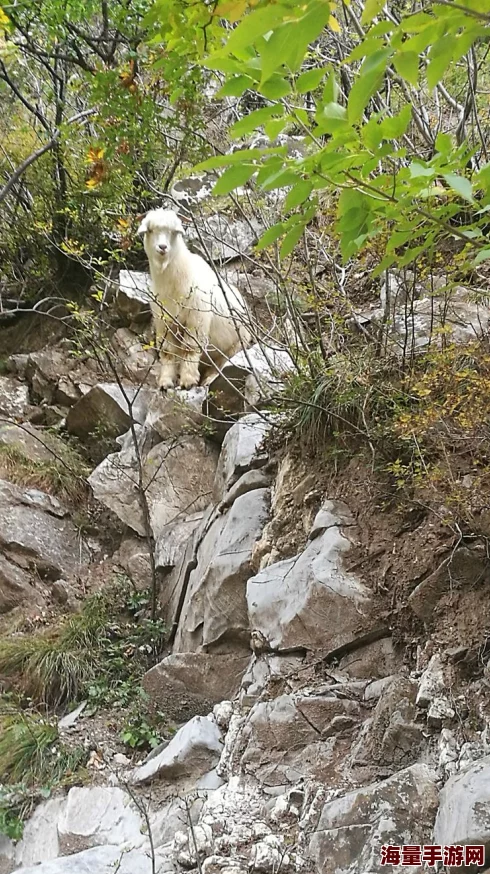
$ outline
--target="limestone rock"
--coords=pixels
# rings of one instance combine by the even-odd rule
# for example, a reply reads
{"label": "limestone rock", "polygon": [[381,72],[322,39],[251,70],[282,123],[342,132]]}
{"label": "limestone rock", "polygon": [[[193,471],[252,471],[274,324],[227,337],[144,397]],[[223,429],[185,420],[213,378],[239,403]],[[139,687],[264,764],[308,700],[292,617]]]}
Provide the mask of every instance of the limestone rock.
{"label": "limestone rock", "polygon": [[255,218],[248,221],[230,219],[224,215],[217,213],[206,218],[202,232],[202,243],[199,235],[194,228],[190,228],[187,234],[188,239],[193,248],[201,253],[205,259],[209,257],[218,263],[222,263],[236,259],[251,252],[252,247],[259,237],[262,230],[261,226]]}
{"label": "limestone rock", "polygon": [[144,272],[121,270],[119,276],[119,286],[116,295],[116,306],[120,314],[133,321],[150,319],[151,313],[150,305],[152,297],[150,289],[150,275]]}
{"label": "limestone rock", "polygon": [[333,650],[354,640],[369,627],[370,592],[357,578],[343,569],[341,556],[350,549],[350,543],[335,526],[313,540],[300,555],[271,565],[249,580],[247,586],[247,600],[252,634],[262,641],[263,647],[273,650]]}
{"label": "limestone rock", "polygon": [[115,558],[124,570],[134,585],[139,590],[148,589],[151,584],[151,570],[150,557],[146,540],[136,537],[127,537],[122,541]]}
{"label": "limestone rock", "polygon": [[118,357],[118,366],[128,379],[145,388],[156,388],[158,376],[157,353],[155,349],[143,345],[137,335],[127,328],[122,327],[116,330],[111,339],[111,343]]}
{"label": "limestone rock", "polygon": [[188,390],[176,389],[170,390],[164,393],[156,392],[152,396],[144,425],[157,433],[161,438],[166,439],[172,436],[188,433],[198,433],[207,420],[202,411],[207,395],[207,387],[200,386]]}
{"label": "limestone rock", "polygon": [[237,481],[228,491],[225,495],[219,509],[222,511],[231,506],[237,498],[250,491],[262,488],[266,488],[270,485],[271,479],[269,475],[260,469],[252,469],[243,474]]}
{"label": "limestone rock", "polygon": [[222,447],[217,470],[214,488],[214,499],[218,501],[222,500],[225,494],[241,475],[250,469],[262,467],[268,458],[261,449],[265,437],[271,427],[269,423],[257,414],[250,414],[242,418],[227,432]]}
{"label": "limestone rock", "polygon": [[134,771],[131,778],[133,783],[137,784],[146,782],[157,776],[161,777],[167,780],[185,779],[192,782],[214,767],[218,763],[222,750],[223,743],[220,730],[215,721],[211,717],[195,716],[177,732],[161,753],[149,759]]}
{"label": "limestone rock", "polygon": [[199,547],[197,558],[197,567],[191,573],[181,618],[174,645],[174,652],[188,652],[219,645],[222,652],[224,645],[233,651],[236,647],[246,651],[248,647],[249,631],[245,591],[246,583],[251,571],[250,565],[254,546],[268,518],[269,504],[269,490],[257,489],[239,497],[225,516],[220,516],[214,521]]}
{"label": "limestone rock", "polygon": [[65,444],[58,438],[28,423],[20,425],[0,422],[0,446],[9,447],[22,454],[24,458],[34,462],[52,462],[58,458],[63,458],[65,451]]}
{"label": "limestone rock", "polygon": [[463,772],[457,774],[449,779],[440,793],[440,803],[434,828],[434,843],[445,845],[485,845],[488,851],[490,844],[490,755],[475,762]]}
{"label": "limestone rock", "polygon": [[184,514],[163,526],[156,537],[155,550],[155,563],[157,568],[171,568],[176,565],[184,550],[186,545],[193,536],[194,532],[203,518],[203,511],[188,515]]}
{"label": "limestone rock", "polygon": [[253,706],[263,695],[270,683],[278,682],[283,678],[295,673],[303,666],[304,660],[301,656],[293,655],[279,655],[263,654],[258,657],[254,655],[242,680],[240,692],[240,704],[245,707]]}
{"label": "limestone rock", "polygon": [[38,805],[25,826],[22,839],[17,845],[15,853],[15,860],[17,865],[36,865],[42,862],[47,862],[58,857],[60,851],[58,833],[58,821],[66,802],[64,798],[52,798]]}
{"label": "limestone rock", "polygon": [[237,413],[248,407],[256,406],[265,398],[276,392],[280,391],[286,374],[294,368],[294,362],[286,348],[256,344],[250,348],[240,351],[221,367],[221,371],[209,384],[209,398],[213,411],[217,411],[220,416],[229,412]]}
{"label": "limestone rock", "polygon": [[[152,874],[152,861],[149,853],[142,850],[134,850],[114,845],[107,845],[94,848],[33,866],[25,867],[18,870],[17,874],[114,874],[115,870],[119,874]],[[161,859],[157,858],[156,874],[167,869]]]}
{"label": "limestone rock", "polygon": [[417,691],[416,703],[419,707],[426,708],[430,705],[435,696],[440,694],[445,688],[445,683],[440,653],[436,653],[432,657],[427,667],[424,671],[420,679],[418,693]]}
{"label": "limestone rock", "polygon": [[416,764],[379,783],[358,789],[325,804],[319,818],[318,824],[309,844],[309,856],[319,874],[381,874],[386,869],[381,864],[381,845],[422,845],[430,843],[431,830],[437,808],[438,793],[434,774],[424,764]]}
{"label": "limestone rock", "polygon": [[116,383],[99,383],[92,388],[70,409],[66,419],[66,426],[68,431],[82,439],[86,438],[95,432],[100,432],[101,437],[107,435],[113,437],[123,434],[129,429],[132,420],[143,425],[151,396],[150,390],[139,390],[131,386],[125,386],[123,391]]}
{"label": "limestone rock", "polygon": [[417,722],[417,708],[415,704],[416,684],[406,678],[400,677],[394,679],[382,692],[371,717],[363,726],[351,751],[351,760],[354,765],[372,768],[377,774],[380,768],[383,774],[389,773],[414,763],[420,754],[423,741],[423,725]]}
{"label": "limestone rock", "polygon": [[[153,535],[157,539],[166,526],[182,514],[189,516],[205,508],[211,495],[217,460],[216,448],[202,438],[189,436],[159,443],[143,456],[143,486],[148,504]],[[92,473],[88,479],[96,498],[111,510],[126,524],[142,537],[146,534],[144,520],[140,502],[138,467],[134,445],[128,445],[118,453],[109,454]]]}
{"label": "limestone rock", "polygon": [[21,420],[25,417],[27,409],[29,405],[29,396],[27,386],[21,383],[12,377],[0,376],[0,417],[5,417],[14,420]]}
{"label": "limestone rock", "polygon": [[309,536],[311,540],[328,529],[335,526],[342,527],[348,527],[354,525],[355,521],[350,510],[343,502],[327,500],[323,504],[314,519],[312,527]]}
{"label": "limestone rock", "polygon": [[69,792],[58,823],[58,831],[61,850],[64,854],[71,854],[97,846],[109,844],[126,844],[134,847],[142,842],[141,830],[143,823],[140,812],[136,808],[128,793],[117,787],[91,786],[93,787],[73,787]]}
{"label": "limestone rock", "polygon": [[166,715],[173,720],[180,722],[195,715],[204,715],[210,712],[213,706],[225,699],[233,698],[238,689],[249,662],[249,656],[224,655],[192,652],[194,653],[174,653],[164,659],[145,674],[143,685],[150,698],[151,703],[165,711]]}
{"label": "limestone rock", "polygon": [[212,189],[218,178],[215,173],[202,173],[188,176],[175,182],[170,189],[170,193],[185,209],[190,210],[195,209],[200,204],[211,196]]}
{"label": "limestone rock", "polygon": [[7,612],[23,603],[36,604],[41,606],[43,602],[43,598],[40,592],[33,587],[33,580],[30,574],[14,563],[8,560],[5,556],[0,553],[0,614]]}
{"label": "limestone rock", "polygon": [[34,569],[43,578],[55,580],[61,576],[75,572],[90,558],[89,553],[76,528],[69,518],[66,510],[57,499],[36,489],[22,489],[4,480],[0,480],[0,542],[7,559],[26,569]]}

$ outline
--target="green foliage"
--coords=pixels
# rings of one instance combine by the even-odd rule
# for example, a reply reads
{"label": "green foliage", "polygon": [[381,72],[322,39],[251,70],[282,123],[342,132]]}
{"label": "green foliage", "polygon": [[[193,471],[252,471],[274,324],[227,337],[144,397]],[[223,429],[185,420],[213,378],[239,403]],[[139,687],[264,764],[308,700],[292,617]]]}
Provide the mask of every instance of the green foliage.
{"label": "green foliage", "polygon": [[11,680],[17,688],[38,702],[56,706],[65,702],[72,702],[87,696],[95,707],[105,704],[126,704],[135,692],[137,680],[148,667],[153,664],[163,645],[164,629],[161,621],[153,622],[147,619],[124,619],[124,612],[130,610],[126,600],[128,588],[119,583],[86,599],[80,612],[44,633],[25,635],[15,635],[2,639],[0,649],[0,672]]}
{"label": "green foliage", "polygon": [[38,488],[53,494],[63,500],[73,504],[79,504],[87,495],[87,487],[86,478],[90,470],[76,450],[66,446],[63,450],[62,455],[53,455],[53,461],[41,460],[32,460],[23,452],[21,444],[17,445],[0,444],[0,467],[4,477],[19,485]]}
{"label": "green foliage", "polygon": [[49,796],[54,787],[70,779],[86,758],[86,752],[80,747],[68,748],[60,740],[56,723],[33,710],[25,710],[5,698],[0,715],[0,833],[14,840],[22,838],[24,820],[29,816],[36,801]]}
{"label": "green foliage", "polygon": [[[332,14],[336,4],[312,0],[300,5],[284,0],[232,5],[240,23],[231,31],[223,23],[221,34],[212,13],[214,40],[200,49],[204,65],[225,75],[222,93],[243,94],[252,90],[263,94],[265,85],[277,76],[300,95],[311,91],[308,108],[301,108],[300,99],[290,101],[289,94],[268,95],[268,104],[238,120],[231,129],[232,137],[245,137],[262,126],[271,141],[284,129],[304,133],[310,149],[303,159],[245,153],[247,162],[225,172],[215,191],[224,194],[253,177],[258,188],[291,187],[284,210],[294,215],[282,220],[264,234],[258,248],[264,248],[284,236],[281,252],[283,258],[292,253],[318,206],[306,216],[302,205],[315,192],[340,192],[336,227],[345,261],[357,254],[375,237],[382,237],[385,247],[383,266],[408,264],[419,255],[421,234],[430,247],[453,235],[469,243],[468,257],[483,260],[485,215],[473,212],[456,228],[452,219],[461,209],[461,199],[474,205],[476,193],[483,208],[490,204],[490,174],[486,165],[469,170],[468,163],[475,144],[460,136],[458,145],[444,132],[434,131],[431,155],[426,142],[419,137],[408,96],[415,87],[422,103],[430,98],[430,91],[442,82],[446,88],[457,79],[457,65],[465,54],[473,52],[475,63],[483,54],[490,30],[490,16],[474,4],[436,4],[419,13],[410,4],[402,9],[399,23],[381,18],[382,4],[374,0],[362,3],[362,15],[354,28],[348,22],[341,27]],[[334,71],[323,64],[311,65],[313,40],[329,41],[327,26],[351,48],[347,61],[348,94],[340,99]],[[219,167],[237,162],[237,153],[219,158]],[[474,93],[474,114],[485,111],[481,97]],[[383,102],[385,83],[390,82],[390,104]],[[199,165],[201,169],[218,165],[213,157]],[[323,79],[327,81],[321,93],[319,87]],[[229,7],[223,3],[223,18]]]}

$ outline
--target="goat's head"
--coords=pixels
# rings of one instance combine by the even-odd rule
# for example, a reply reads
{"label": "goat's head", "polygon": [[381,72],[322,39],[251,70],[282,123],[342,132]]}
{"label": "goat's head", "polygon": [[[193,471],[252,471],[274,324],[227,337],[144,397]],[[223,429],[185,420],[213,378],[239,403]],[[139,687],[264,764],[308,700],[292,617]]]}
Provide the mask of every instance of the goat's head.
{"label": "goat's head", "polygon": [[185,231],[177,214],[172,210],[157,209],[148,212],[139,227],[137,233],[144,235],[144,248],[150,262],[164,270],[170,262],[176,251],[177,243]]}

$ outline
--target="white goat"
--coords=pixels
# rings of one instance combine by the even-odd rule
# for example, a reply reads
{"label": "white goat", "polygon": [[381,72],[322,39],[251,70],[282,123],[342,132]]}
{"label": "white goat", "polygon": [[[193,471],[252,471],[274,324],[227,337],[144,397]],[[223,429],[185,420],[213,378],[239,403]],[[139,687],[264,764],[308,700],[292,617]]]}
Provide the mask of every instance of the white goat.
{"label": "white goat", "polygon": [[173,210],[156,209],[148,212],[137,231],[144,236],[144,246],[149,262],[153,300],[151,305],[161,365],[159,384],[163,391],[176,385],[180,362],[180,377],[177,382],[181,388],[188,389],[200,383],[199,365],[201,360],[205,366],[203,382],[251,339],[245,324],[247,317],[246,306],[239,292],[217,278],[214,272],[202,257],[189,251],[183,238],[184,230],[179,218]]}

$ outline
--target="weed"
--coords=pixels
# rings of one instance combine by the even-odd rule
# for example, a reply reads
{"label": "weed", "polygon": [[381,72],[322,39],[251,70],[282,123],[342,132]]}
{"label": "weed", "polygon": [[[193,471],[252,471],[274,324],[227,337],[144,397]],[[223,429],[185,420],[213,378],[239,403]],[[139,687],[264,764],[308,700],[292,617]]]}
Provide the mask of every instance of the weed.
{"label": "weed", "polygon": [[12,678],[14,685],[37,702],[56,706],[88,696],[95,706],[118,701],[121,705],[131,698],[137,678],[152,664],[161,651],[164,639],[164,627],[161,621],[153,622],[147,619],[120,621],[127,607],[125,599],[128,593],[119,586],[110,587],[86,600],[80,613],[73,616],[46,632],[28,636],[14,635],[0,640],[0,672],[6,677]]}
{"label": "weed", "polygon": [[19,839],[22,835],[23,821],[30,814],[35,803],[41,797],[48,797],[53,788],[68,779],[79,767],[87,753],[80,747],[69,749],[60,741],[56,724],[35,711],[15,709],[8,702],[6,712],[0,716],[0,834],[4,834],[13,839]]}
{"label": "weed", "polygon": [[53,454],[53,460],[34,460],[25,455],[20,445],[0,445],[0,467],[4,471],[3,475],[16,485],[38,488],[52,493],[61,499],[74,504],[80,503],[87,495],[87,485],[86,480],[89,470],[80,457],[74,450],[66,448],[63,452],[63,457],[57,457]]}

